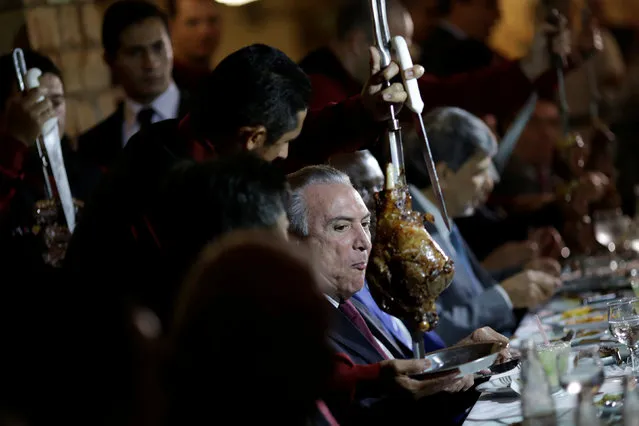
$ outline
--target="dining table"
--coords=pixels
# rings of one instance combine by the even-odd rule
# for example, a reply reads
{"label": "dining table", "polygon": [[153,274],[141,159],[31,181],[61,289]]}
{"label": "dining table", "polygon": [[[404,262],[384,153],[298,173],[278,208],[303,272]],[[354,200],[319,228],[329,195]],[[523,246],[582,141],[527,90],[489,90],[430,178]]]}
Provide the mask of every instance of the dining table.
{"label": "dining table", "polygon": [[[635,297],[628,279],[630,270],[639,267],[638,262],[634,261],[621,265],[606,265],[589,271],[583,270],[579,272],[565,272],[562,277],[565,284],[574,286],[569,293],[561,291],[545,305],[526,314],[511,338],[510,345],[514,349],[521,348],[527,339],[532,339],[539,343],[543,342],[544,337],[540,329],[540,324],[545,330],[550,319],[561,317],[562,313],[581,308],[590,295],[614,294],[615,298],[592,304],[593,309],[598,307],[601,314],[606,316],[606,320],[595,324],[585,325],[586,329],[599,330],[610,338],[607,321],[607,309],[601,307],[623,298]],[[464,421],[463,426],[517,425],[523,422],[520,393],[522,386],[520,378],[521,365],[515,371],[498,376],[507,376],[489,380],[488,385],[476,387],[482,393]],[[600,398],[606,394],[619,394],[623,392],[623,378],[630,368],[625,360],[629,353],[626,349],[623,359],[603,359],[605,380],[597,394]],[[557,421],[557,425],[574,425],[577,396],[570,394],[562,389],[553,393]],[[598,282],[609,283],[612,277],[616,283],[614,290],[605,289],[598,292],[593,290]],[[578,283],[589,282],[580,295]],[[576,326],[563,329],[568,333],[571,329],[573,333],[580,329]],[[590,341],[590,344],[606,344],[603,337],[601,343]],[[571,344],[573,349],[578,345],[572,339]]]}

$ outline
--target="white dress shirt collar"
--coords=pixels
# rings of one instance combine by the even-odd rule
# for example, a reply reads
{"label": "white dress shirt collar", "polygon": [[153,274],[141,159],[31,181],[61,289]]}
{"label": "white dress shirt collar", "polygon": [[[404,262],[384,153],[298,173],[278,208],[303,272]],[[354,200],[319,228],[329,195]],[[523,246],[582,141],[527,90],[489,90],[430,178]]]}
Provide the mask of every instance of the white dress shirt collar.
{"label": "white dress shirt collar", "polygon": [[149,107],[153,109],[154,113],[151,120],[153,123],[178,117],[180,98],[180,92],[174,82],[171,82],[167,90],[154,99],[150,104],[146,105],[141,104],[127,97],[124,103],[123,143],[125,146],[129,138],[139,130],[139,124],[137,121],[137,115],[143,109]]}

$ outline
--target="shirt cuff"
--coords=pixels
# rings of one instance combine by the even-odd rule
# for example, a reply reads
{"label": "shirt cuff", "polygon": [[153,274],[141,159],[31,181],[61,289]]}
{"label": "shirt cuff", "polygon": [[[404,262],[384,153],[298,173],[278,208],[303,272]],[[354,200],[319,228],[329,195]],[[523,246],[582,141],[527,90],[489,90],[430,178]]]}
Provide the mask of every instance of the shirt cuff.
{"label": "shirt cuff", "polygon": [[504,300],[510,309],[513,309],[514,307],[511,300],[509,296],[505,290],[501,285],[496,285],[495,287],[497,291],[501,294]]}

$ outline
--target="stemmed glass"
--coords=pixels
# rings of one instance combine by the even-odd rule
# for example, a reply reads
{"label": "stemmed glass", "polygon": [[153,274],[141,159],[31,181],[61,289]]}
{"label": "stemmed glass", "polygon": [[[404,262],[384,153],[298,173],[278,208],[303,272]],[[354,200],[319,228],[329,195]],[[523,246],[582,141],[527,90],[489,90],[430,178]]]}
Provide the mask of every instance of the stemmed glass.
{"label": "stemmed glass", "polygon": [[609,305],[608,317],[609,328],[612,335],[621,343],[627,345],[630,351],[631,359],[632,371],[635,376],[639,375],[639,299],[632,299]]}

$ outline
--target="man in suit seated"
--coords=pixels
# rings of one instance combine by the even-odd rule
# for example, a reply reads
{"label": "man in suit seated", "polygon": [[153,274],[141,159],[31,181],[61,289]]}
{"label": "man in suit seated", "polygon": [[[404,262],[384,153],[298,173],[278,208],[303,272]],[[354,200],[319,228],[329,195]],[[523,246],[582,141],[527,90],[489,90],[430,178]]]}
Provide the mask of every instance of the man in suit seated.
{"label": "man in suit seated", "polygon": [[[362,198],[353,187],[347,175],[329,166],[310,166],[289,175],[291,191],[287,207],[291,233],[311,249],[323,278],[323,290],[332,308],[333,325],[328,335],[334,347],[340,352],[347,354],[355,364],[366,365],[378,363],[392,359],[412,358],[412,353],[401,342],[366,318],[370,316],[364,307],[357,307],[351,300],[352,296],[362,289],[371,246],[370,226],[372,217]],[[447,395],[445,391],[460,391],[468,389],[472,384],[472,377],[450,381],[450,386],[436,388],[437,392],[427,386],[413,397],[429,396],[416,403],[413,398],[407,399],[397,395],[356,396],[359,410],[334,408],[341,422],[355,421],[353,417],[362,422],[364,418],[368,422],[358,424],[382,424],[389,421],[398,424],[414,419],[420,410],[429,407],[428,415],[434,415],[443,424],[447,424],[469,404],[474,403],[475,394],[463,392],[455,396]],[[484,340],[507,342],[504,337],[493,334],[475,333],[459,343]],[[443,401],[447,401],[447,409],[434,408]]]}
{"label": "man in suit seated", "polygon": [[125,94],[124,102],[119,103],[114,113],[79,137],[78,147],[79,153],[103,169],[110,168],[128,142],[132,135],[151,124],[159,121],[181,117],[186,114],[187,100],[185,94],[178,89],[172,78],[173,54],[166,15],[156,6],[143,0],[125,1],[119,0],[106,9],[103,21],[102,34],[102,44],[104,51],[104,58],[110,69],[113,78],[122,88]]}
{"label": "man in suit seated", "polygon": [[[497,283],[496,278],[483,268],[466,244],[452,245],[450,241],[463,242],[456,228],[452,230],[450,239],[447,230],[440,217],[436,215],[437,226],[426,226],[432,236],[455,263],[456,273],[451,286],[466,288],[468,283],[480,283],[488,290]],[[481,310],[482,315],[475,315],[476,321],[466,321],[466,316],[456,320],[454,315],[444,311],[440,311],[441,321],[436,331],[425,333],[424,339],[427,350],[436,350],[454,342],[459,338],[479,327],[486,326],[493,327],[504,333],[509,334],[515,329],[514,313],[509,311],[506,315],[500,310],[494,318],[503,317],[503,323],[493,319],[490,311],[484,312],[482,307],[483,299],[480,298],[480,302],[467,308],[471,310]],[[368,151],[359,151],[351,154],[340,154],[332,157],[330,161],[332,165],[348,174],[354,186],[362,196],[370,211],[375,208],[373,194],[383,186],[384,176],[379,164]],[[386,331],[407,347],[411,347],[411,338],[409,332],[400,320],[382,311],[377,305],[365,284],[364,288],[354,295],[354,299],[365,306]],[[465,210],[467,203],[461,200],[476,198],[472,178],[458,180],[453,188],[447,187],[449,191],[454,189],[456,202],[449,203],[450,197],[446,198],[450,213],[459,211],[458,204],[462,206],[461,210]],[[424,208],[424,197],[413,189],[413,209],[424,212],[437,211],[434,202],[426,200],[430,208]],[[515,279],[523,289],[530,280],[526,274],[521,274]],[[497,301],[501,300],[501,296],[493,297],[493,292],[487,292],[483,296]],[[459,315],[464,312],[457,305],[455,313]],[[530,268],[537,267],[531,263]],[[462,197],[459,193],[468,195]],[[506,283],[507,288],[512,283]]]}
{"label": "man in suit seated", "polygon": [[[288,221],[285,209],[288,187],[285,177],[277,167],[250,153],[246,153],[201,163],[184,162],[173,168],[162,187],[161,198],[174,201],[163,210],[162,219],[158,224],[157,233],[164,243],[165,255],[161,262],[163,281],[153,283],[152,291],[171,301],[176,300],[175,296],[190,267],[207,243],[214,242],[233,231],[255,229],[272,231],[272,240],[287,239]],[[328,396],[340,399],[343,393],[349,394],[344,400],[349,405],[351,393],[366,391],[376,396],[386,391],[401,389],[405,392],[433,392],[440,388],[454,389],[463,386],[463,381],[450,386],[450,377],[446,376],[434,380],[418,381],[408,379],[407,374],[421,372],[429,363],[418,360],[401,360],[389,359],[367,369],[339,368],[335,371]],[[345,354],[337,354],[334,359],[337,367],[344,367]],[[185,315],[184,306],[176,306],[175,319]],[[182,390],[180,398],[189,399],[189,391]],[[183,288],[180,293],[189,291]]]}
{"label": "man in suit seated", "polygon": [[[456,271],[453,283],[439,298],[440,324],[438,331],[447,342],[453,341],[479,326],[488,325],[503,333],[511,333],[518,324],[514,309],[532,308],[549,299],[560,284],[559,279],[547,272],[558,275],[559,268],[555,260],[536,259],[524,266],[524,271],[513,274],[487,273],[465,242],[454,223],[449,233],[437,208],[432,190],[424,185],[424,180],[427,175],[423,158],[423,141],[407,138],[407,174],[415,210],[433,214],[436,222],[428,229],[447,254],[455,261]],[[434,111],[427,118],[430,142],[434,159],[439,165],[441,183],[449,215],[454,218],[469,214],[486,199],[497,176],[491,160],[497,149],[496,143],[491,131],[480,119],[462,110],[452,108]]]}

